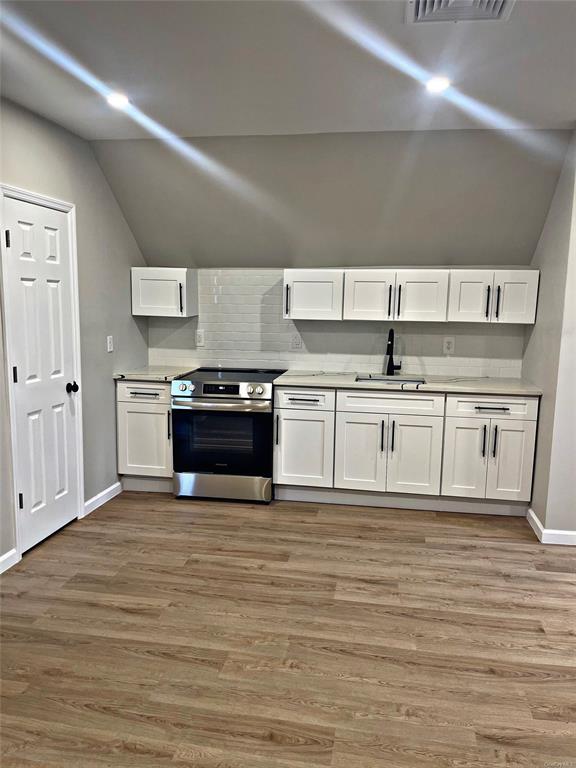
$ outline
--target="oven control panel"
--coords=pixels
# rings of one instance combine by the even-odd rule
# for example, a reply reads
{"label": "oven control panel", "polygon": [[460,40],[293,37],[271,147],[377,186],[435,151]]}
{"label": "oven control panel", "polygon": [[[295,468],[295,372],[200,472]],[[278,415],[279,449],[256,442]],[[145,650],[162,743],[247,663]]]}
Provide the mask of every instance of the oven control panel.
{"label": "oven control panel", "polygon": [[195,382],[187,380],[174,380],[172,384],[171,393],[173,397],[194,397],[246,399],[255,399],[272,400],[272,383],[231,383],[219,381]]}

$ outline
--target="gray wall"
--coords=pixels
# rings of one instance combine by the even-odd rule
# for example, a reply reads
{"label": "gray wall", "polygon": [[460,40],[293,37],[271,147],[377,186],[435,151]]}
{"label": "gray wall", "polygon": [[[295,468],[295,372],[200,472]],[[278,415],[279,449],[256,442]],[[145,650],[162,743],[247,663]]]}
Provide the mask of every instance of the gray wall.
{"label": "gray wall", "polygon": [[9,413],[6,372],[4,362],[4,343],[2,321],[2,302],[1,281],[0,277],[0,366],[0,425],[0,556],[4,555],[15,547],[15,523],[13,505],[13,490],[11,480],[11,453],[9,425]]}
{"label": "gray wall", "polygon": [[[576,220],[576,212],[574,208],[575,184],[576,135],[570,147],[531,266],[541,270],[537,320],[535,325],[526,331],[525,349],[522,373],[524,377],[539,385],[544,393],[541,402],[532,507],[541,522],[548,528],[561,528],[557,520],[551,525],[551,515],[548,511],[550,491],[561,492],[559,488],[553,489],[551,470],[552,452],[559,447],[558,420],[556,416],[560,353],[561,347],[574,342],[572,325],[571,336],[565,317],[565,310],[573,312],[575,292],[566,281],[570,256],[576,247],[573,232]],[[563,386],[569,385],[571,408],[562,407],[562,421],[574,429],[574,377],[568,382],[563,382]],[[568,464],[571,459],[568,442],[562,448],[564,456],[556,455],[557,460]],[[574,492],[571,488],[572,504],[576,505]],[[576,528],[576,520],[572,520],[572,528]]]}
{"label": "gray wall", "polygon": [[[2,102],[2,182],[75,203],[76,207],[83,390],[85,485],[85,498],[90,498],[116,482],[115,395],[112,374],[118,368],[145,365],[147,360],[147,323],[145,319],[135,322],[130,309],[130,265],[144,265],[141,253],[88,143],[63,129],[9,102]],[[106,353],[106,337],[109,333],[115,337],[115,353]],[[4,473],[0,482],[5,485]]]}
{"label": "gray wall", "polygon": [[[263,191],[263,206],[273,212],[270,217],[241,194],[235,194],[157,140],[96,141],[94,150],[147,261],[152,265],[216,267],[361,266],[396,264],[423,265],[528,264],[532,258],[562,165],[562,152],[553,158],[526,149],[514,133],[505,136],[495,131],[469,130],[211,138],[195,139],[193,145]],[[563,148],[569,132],[539,132],[544,136],[553,136]]]}

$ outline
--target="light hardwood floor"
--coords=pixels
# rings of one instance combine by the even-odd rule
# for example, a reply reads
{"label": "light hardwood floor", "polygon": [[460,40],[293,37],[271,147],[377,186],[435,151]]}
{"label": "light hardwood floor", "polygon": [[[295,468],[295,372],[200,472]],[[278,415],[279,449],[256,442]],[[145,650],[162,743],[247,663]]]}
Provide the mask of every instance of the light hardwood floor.
{"label": "light hardwood floor", "polygon": [[224,768],[488,768],[576,768],[576,550],[538,544],[524,519],[384,510],[277,502],[270,506],[175,500],[167,495],[125,493],[83,520],[74,523],[35,549],[2,578],[2,768],[86,768],[106,766]]}

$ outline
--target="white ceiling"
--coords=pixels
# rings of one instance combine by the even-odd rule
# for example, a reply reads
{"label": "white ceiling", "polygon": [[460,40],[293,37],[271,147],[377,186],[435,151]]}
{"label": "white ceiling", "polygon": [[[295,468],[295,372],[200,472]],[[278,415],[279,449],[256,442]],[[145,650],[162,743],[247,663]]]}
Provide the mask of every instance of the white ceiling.
{"label": "white ceiling", "polygon": [[[259,135],[472,128],[479,125],[441,98],[430,97],[419,83],[389,67],[322,22],[300,2],[236,0],[193,1],[37,2],[22,1],[11,4],[13,9],[75,57],[103,81],[126,92],[138,107],[181,136]],[[462,92],[535,127],[570,127],[576,120],[576,1],[517,0],[509,20],[500,22],[405,24],[405,1],[364,2],[359,0],[346,7],[426,69],[448,74]],[[140,138],[145,134],[124,116],[110,109],[103,99],[5,33],[2,64],[3,94],[89,139]]]}

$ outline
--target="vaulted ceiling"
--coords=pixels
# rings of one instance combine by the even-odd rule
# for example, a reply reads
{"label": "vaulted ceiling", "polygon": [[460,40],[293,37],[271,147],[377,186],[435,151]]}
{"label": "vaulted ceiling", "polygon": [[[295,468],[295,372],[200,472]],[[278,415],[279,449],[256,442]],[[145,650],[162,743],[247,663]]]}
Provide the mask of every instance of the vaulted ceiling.
{"label": "vaulted ceiling", "polygon": [[[495,22],[407,24],[405,0],[339,3],[274,0],[102,1],[23,0],[4,5],[107,85],[128,94],[133,104],[167,129],[171,138],[188,137],[179,154],[122,113],[111,109],[104,98],[8,31],[3,38],[2,94],[94,142],[96,156],[149,263],[242,266],[408,263],[529,264],[553,193],[569,131],[576,124],[576,3],[552,0],[517,0],[508,20]],[[458,98],[432,97],[409,72],[445,73],[453,80]],[[497,128],[517,124],[545,130],[500,132]],[[198,149],[210,163],[194,162]]]}

